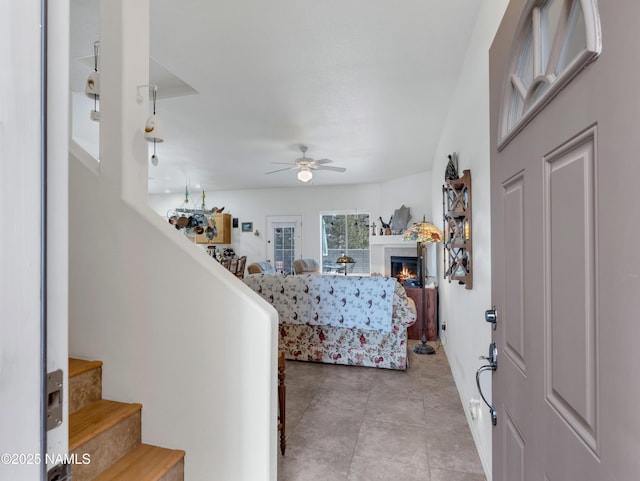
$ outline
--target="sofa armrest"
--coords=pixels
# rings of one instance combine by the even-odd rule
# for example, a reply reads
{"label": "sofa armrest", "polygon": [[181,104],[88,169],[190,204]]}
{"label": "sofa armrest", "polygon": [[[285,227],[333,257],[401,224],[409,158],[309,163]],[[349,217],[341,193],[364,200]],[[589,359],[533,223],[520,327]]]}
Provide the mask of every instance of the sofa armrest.
{"label": "sofa armrest", "polygon": [[403,286],[397,283],[394,289],[393,314],[392,319],[392,323],[404,329],[408,328],[416,322],[417,318],[417,310],[414,301],[408,297]]}
{"label": "sofa armrest", "polygon": [[[408,302],[409,306],[408,305],[408,310],[412,312],[415,317],[417,318],[417,310],[414,299],[408,298]],[[412,324],[415,322],[415,318],[414,321],[410,324]]]}

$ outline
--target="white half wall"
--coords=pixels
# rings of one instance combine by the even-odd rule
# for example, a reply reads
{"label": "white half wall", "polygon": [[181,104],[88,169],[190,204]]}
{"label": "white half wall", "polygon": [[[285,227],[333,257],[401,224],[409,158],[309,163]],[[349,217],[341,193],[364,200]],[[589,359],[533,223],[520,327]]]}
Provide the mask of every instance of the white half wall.
{"label": "white half wall", "polygon": [[142,404],[142,442],[185,451],[185,480],[275,481],[277,474],[277,313],[269,304],[165,223],[146,205],[147,147],[143,130],[148,106],[136,102],[137,87],[148,80],[148,0],[101,0],[100,38],[102,65],[101,88],[100,165],[73,142],[69,164],[70,209],[69,214],[69,352],[74,357],[103,360],[103,398]]}
{"label": "white half wall", "polygon": [[[487,354],[491,338],[491,326],[484,321],[484,311],[491,307],[491,252],[489,158],[490,154],[489,121],[489,92],[488,51],[509,0],[484,1],[479,13],[452,102],[446,118],[434,161],[432,191],[433,219],[442,219],[442,187],[448,154],[458,152],[460,175],[464,169],[470,169],[472,177],[472,194],[473,290],[467,290],[463,286],[443,280],[442,248],[438,249],[438,269],[440,280],[440,323],[446,323],[446,330],[440,333],[468,421],[488,480],[492,479],[492,426],[487,407],[483,403],[476,420],[472,419],[470,411],[470,399],[480,399],[475,382],[475,371],[484,363],[477,358]],[[484,373],[483,384],[484,392],[490,400],[491,386],[491,376]]]}

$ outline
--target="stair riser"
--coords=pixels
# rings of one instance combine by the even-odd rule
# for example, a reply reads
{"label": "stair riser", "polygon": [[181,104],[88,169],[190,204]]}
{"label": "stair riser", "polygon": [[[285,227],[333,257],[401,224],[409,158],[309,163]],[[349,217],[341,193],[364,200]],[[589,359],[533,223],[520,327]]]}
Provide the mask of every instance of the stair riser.
{"label": "stair riser", "polygon": [[184,481],[184,459],[180,460],[180,461],[167,471],[167,473],[162,476],[158,481]]}
{"label": "stair riser", "polygon": [[69,381],[69,415],[83,408],[92,402],[99,400],[102,396],[102,368],[99,367],[70,378]]}
{"label": "stair riser", "polygon": [[73,481],[89,481],[103,471],[118,459],[141,443],[141,412],[136,412],[102,433],[72,451],[80,460],[85,453],[90,455],[91,463],[83,465],[79,464],[72,467]]}
{"label": "stair riser", "polygon": [[141,443],[141,405],[134,403],[121,403],[102,399],[102,362],[69,357],[69,447],[73,449],[70,454],[81,463],[89,460],[89,464],[73,464],[72,469],[73,481],[184,481],[184,451],[166,449]]}

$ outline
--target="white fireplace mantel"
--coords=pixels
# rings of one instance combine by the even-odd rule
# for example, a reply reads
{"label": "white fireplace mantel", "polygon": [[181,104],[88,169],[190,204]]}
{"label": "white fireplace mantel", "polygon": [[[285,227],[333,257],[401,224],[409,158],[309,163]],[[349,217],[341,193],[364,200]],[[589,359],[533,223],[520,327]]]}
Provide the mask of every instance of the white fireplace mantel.
{"label": "white fireplace mantel", "polygon": [[371,272],[380,273],[387,276],[391,276],[390,269],[390,256],[416,256],[416,242],[405,241],[403,235],[377,235],[375,236],[370,236],[370,252]]}
{"label": "white fireplace mantel", "polygon": [[395,247],[408,247],[416,244],[410,241],[405,241],[403,235],[377,235],[375,236],[370,236],[370,246]]}
{"label": "white fireplace mantel", "polygon": [[[391,256],[417,256],[417,242],[405,241],[403,235],[377,235],[375,236],[370,236],[370,267],[372,273],[380,273],[386,276],[390,276],[390,260]],[[436,250],[437,244],[432,246],[428,243],[425,256],[427,265],[426,266],[428,273],[432,276],[437,276],[436,263]]]}

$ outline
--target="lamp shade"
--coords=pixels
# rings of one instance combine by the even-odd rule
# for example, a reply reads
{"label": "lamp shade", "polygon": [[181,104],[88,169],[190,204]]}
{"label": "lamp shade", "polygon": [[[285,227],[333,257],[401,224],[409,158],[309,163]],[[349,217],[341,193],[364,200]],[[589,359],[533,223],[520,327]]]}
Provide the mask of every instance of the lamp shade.
{"label": "lamp shade", "polygon": [[144,137],[149,141],[164,142],[164,130],[160,121],[156,114],[152,114],[147,120],[145,124],[145,132]]}
{"label": "lamp shade", "polygon": [[336,263],[343,264],[351,264],[355,263],[355,260],[351,257],[344,255],[343,254],[336,262]]}
{"label": "lamp shade", "polygon": [[297,177],[299,180],[303,182],[307,182],[311,180],[313,176],[311,171],[308,169],[303,169],[298,172]]}
{"label": "lamp shade", "polygon": [[351,257],[343,254],[343,255],[336,260],[337,265],[338,264],[342,264],[344,265],[344,269],[345,277],[347,274],[347,269],[349,264],[354,264],[355,260]]}
{"label": "lamp shade", "polygon": [[443,238],[443,233],[439,228],[432,224],[423,220],[422,222],[416,223],[407,229],[404,234],[404,240],[409,241],[414,241],[419,243],[430,242],[442,242]]}

